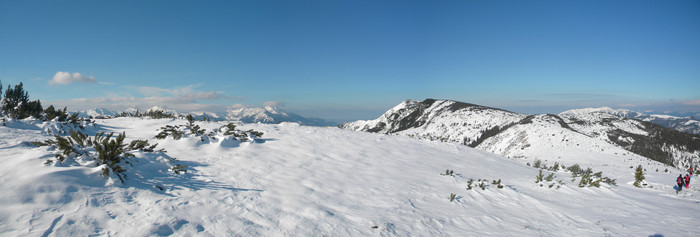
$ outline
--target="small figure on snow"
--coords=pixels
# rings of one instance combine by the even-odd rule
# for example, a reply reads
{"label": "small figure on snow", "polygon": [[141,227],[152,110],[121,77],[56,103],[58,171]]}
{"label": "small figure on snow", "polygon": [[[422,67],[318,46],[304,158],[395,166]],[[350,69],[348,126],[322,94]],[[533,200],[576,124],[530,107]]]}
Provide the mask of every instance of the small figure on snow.
{"label": "small figure on snow", "polygon": [[686,174],[685,179],[685,188],[687,189],[689,188],[690,176]]}
{"label": "small figure on snow", "polygon": [[681,173],[677,179],[678,190],[680,191],[684,185],[684,177],[683,179],[682,175]]}
{"label": "small figure on snow", "polygon": [[690,177],[691,179],[694,174],[694,171],[693,167],[689,168],[688,170]]}

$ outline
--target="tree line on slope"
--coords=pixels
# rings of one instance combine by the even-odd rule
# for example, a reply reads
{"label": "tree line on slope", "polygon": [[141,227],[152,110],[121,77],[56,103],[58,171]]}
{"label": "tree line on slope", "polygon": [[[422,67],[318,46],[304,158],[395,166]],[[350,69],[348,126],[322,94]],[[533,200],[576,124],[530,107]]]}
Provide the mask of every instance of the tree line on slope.
{"label": "tree line on slope", "polygon": [[1,103],[0,114],[15,119],[24,119],[30,117],[32,117],[43,120],[52,120],[58,117],[58,121],[77,123],[78,121],[78,113],[70,114],[66,112],[67,108],[59,109],[58,110],[52,105],[44,109],[41,104],[41,100],[36,100],[30,101],[28,92],[24,90],[22,82],[14,86],[8,85],[3,97],[2,89],[3,89],[1,81],[0,84],[0,95]]}

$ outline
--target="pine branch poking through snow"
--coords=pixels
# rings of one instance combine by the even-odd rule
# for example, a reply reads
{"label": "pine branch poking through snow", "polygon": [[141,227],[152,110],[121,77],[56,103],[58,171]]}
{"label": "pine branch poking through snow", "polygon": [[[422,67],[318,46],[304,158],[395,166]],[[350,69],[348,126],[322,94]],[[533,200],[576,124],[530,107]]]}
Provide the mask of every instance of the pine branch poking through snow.
{"label": "pine branch poking through snow", "polygon": [[[62,164],[68,161],[79,164],[89,166],[98,166],[103,165],[101,175],[108,178],[112,173],[123,183],[125,183],[127,169],[123,168],[124,165],[132,165],[128,159],[136,157],[131,153],[135,151],[144,152],[153,152],[157,144],[152,145],[146,140],[133,140],[127,145],[124,141],[127,133],[123,132],[113,139],[114,133],[105,134],[105,132],[97,133],[92,137],[80,131],[70,130],[70,135],[63,137],[56,135],[54,140],[48,139],[43,142],[39,141],[25,143],[38,147],[43,146],[49,146],[55,148],[54,160],[49,159],[43,164]],[[171,169],[177,173],[186,172],[186,166],[178,164]]]}

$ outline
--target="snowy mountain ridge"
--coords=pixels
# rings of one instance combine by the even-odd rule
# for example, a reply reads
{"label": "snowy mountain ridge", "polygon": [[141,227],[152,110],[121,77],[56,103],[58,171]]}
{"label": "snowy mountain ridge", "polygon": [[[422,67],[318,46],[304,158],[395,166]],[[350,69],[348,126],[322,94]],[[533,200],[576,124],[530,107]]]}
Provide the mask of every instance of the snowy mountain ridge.
{"label": "snowy mountain ridge", "polygon": [[[264,123],[275,124],[285,122],[296,122],[304,125],[317,126],[334,126],[338,124],[318,118],[309,118],[296,114],[283,111],[278,108],[273,106],[255,107],[239,107],[230,109],[223,113],[218,113],[207,111],[197,111],[186,113],[181,113],[165,106],[155,106],[139,113],[145,113],[159,111],[176,116],[191,114],[197,120],[201,120],[206,117],[209,120],[222,121],[226,120],[233,121],[238,121],[246,123]],[[100,108],[78,111],[80,117],[89,118],[87,117],[98,118],[112,118],[123,113],[135,115],[139,110],[134,106],[123,111],[115,112],[104,108]]]}
{"label": "snowy mountain ridge", "polygon": [[265,123],[272,124],[286,122],[296,122],[304,125],[319,126],[332,126],[336,124],[321,119],[313,118],[307,118],[300,115],[279,110],[277,107],[271,106],[266,106],[262,107],[248,107],[232,108],[226,111],[226,120],[239,121],[246,123]]}
{"label": "snowy mountain ridge", "polygon": [[109,118],[114,117],[117,113],[108,109],[104,108],[96,108],[94,109],[84,110],[76,112],[79,114],[78,117],[85,118],[90,118],[88,117],[97,118]]}
{"label": "snowy mountain ridge", "polygon": [[482,106],[446,100],[438,100],[428,99],[423,101],[407,100],[394,107],[375,120],[364,120],[342,124],[342,128],[350,130],[374,132],[388,134],[392,133],[444,141],[455,142],[472,146],[488,131],[503,129],[525,118],[527,115]]}
{"label": "snowy mountain ridge", "polygon": [[635,119],[648,122],[651,122],[662,126],[691,134],[700,135],[700,121],[694,120],[689,116],[683,117],[661,114],[647,114],[624,109],[613,109],[609,107],[602,107],[598,108],[589,108],[569,110],[559,114],[562,116],[581,116],[599,114],[609,114],[627,118]]}
{"label": "snowy mountain ridge", "polygon": [[428,99],[423,101],[407,100],[394,107],[375,120],[358,121],[340,125],[343,129],[390,134],[399,134],[424,139],[458,143],[474,147],[508,157],[557,160],[583,151],[594,154],[603,153],[611,153],[623,156],[633,153],[670,165],[678,167],[700,166],[700,137],[670,129],[648,122],[620,116],[634,113],[630,111],[619,111],[608,108],[584,109],[568,111],[557,115],[548,114],[536,115],[526,115],[488,107],[447,100]]}

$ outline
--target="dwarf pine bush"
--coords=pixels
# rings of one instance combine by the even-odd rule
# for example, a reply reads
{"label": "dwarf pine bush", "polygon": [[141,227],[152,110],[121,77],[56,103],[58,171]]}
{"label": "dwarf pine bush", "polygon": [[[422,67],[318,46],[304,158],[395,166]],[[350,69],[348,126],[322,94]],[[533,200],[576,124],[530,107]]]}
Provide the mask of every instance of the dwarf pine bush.
{"label": "dwarf pine bush", "polygon": [[496,180],[498,181],[494,180],[493,179],[492,184],[496,186],[500,189],[504,188],[503,187],[503,185],[501,185],[501,179]]}
{"label": "dwarf pine bush", "polygon": [[447,169],[443,175],[441,172],[441,175],[446,176],[452,176],[454,175],[454,171],[452,170]]}
{"label": "dwarf pine bush", "polygon": [[642,166],[640,165],[638,165],[635,171],[635,181],[633,185],[636,187],[641,188],[642,183],[643,183],[645,178]]}
{"label": "dwarf pine bush", "polygon": [[174,173],[178,174],[182,173],[186,173],[187,172],[186,167],[187,167],[186,165],[182,165],[178,164],[178,165],[171,167],[171,169]]}
{"label": "dwarf pine bush", "polygon": [[554,162],[556,163],[551,167],[551,171],[555,171],[555,172],[559,170],[560,166],[558,162]]}
{"label": "dwarf pine bush", "polygon": [[133,157],[133,154],[126,152],[126,144],[122,143],[125,138],[125,132],[123,132],[114,139],[109,138],[114,134],[110,133],[106,139],[101,139],[101,143],[95,143],[95,148],[97,152],[97,156],[96,159],[101,163],[107,165],[111,170],[120,180],[123,184],[126,175],[122,173],[127,170],[123,168],[119,163],[124,159],[129,157]]}
{"label": "dwarf pine bush", "polygon": [[536,182],[534,183],[538,183],[543,181],[544,176],[541,169],[540,168],[539,173],[536,177]]}
{"label": "dwarf pine bush", "polygon": [[186,128],[188,128],[192,134],[196,136],[200,136],[204,134],[205,133],[205,129],[201,129],[199,125],[197,125],[194,123],[195,121],[192,115],[190,114],[189,113],[186,117],[186,118],[188,122],[186,125]]}
{"label": "dwarf pine bush", "polygon": [[30,142],[28,143],[36,147],[47,146],[51,146],[56,144],[56,142],[50,139],[48,139],[44,141],[36,141]]}
{"label": "dwarf pine bush", "polygon": [[[114,133],[105,134],[104,132],[98,133],[91,137],[79,131],[70,130],[70,135],[64,137],[60,136],[55,136],[56,141],[50,140],[43,142],[32,142],[32,144],[39,146],[47,145],[56,147],[57,153],[55,157],[58,162],[62,163],[68,159],[72,159],[80,157],[96,159],[98,165],[105,164],[102,171],[103,175],[108,176],[114,173],[124,184],[126,176],[124,173],[126,170],[121,164],[129,164],[128,158],[135,156],[128,151],[137,150],[152,151],[156,145],[149,145],[147,141],[141,140],[132,141],[128,146],[124,141],[126,136],[124,132],[113,138]],[[44,164],[52,164],[53,160],[47,160]]]}
{"label": "dwarf pine bush", "polygon": [[205,129],[201,129],[199,125],[195,124],[195,121],[191,114],[186,117],[187,123],[183,125],[167,125],[158,129],[161,131],[154,137],[157,139],[164,139],[168,137],[173,137],[173,139],[178,140],[188,133],[196,137],[200,137],[203,142],[209,138],[217,135],[217,133],[223,133],[224,136],[233,136],[237,140],[246,142],[260,138],[264,133],[257,131],[251,129],[247,131],[243,131],[236,129],[236,127],[233,123],[229,123],[207,134]]}
{"label": "dwarf pine bush", "polygon": [[220,133],[222,131],[223,131],[225,136],[235,135],[236,130],[236,126],[233,123],[229,123],[219,128]]}
{"label": "dwarf pine bush", "polygon": [[150,145],[148,141],[146,140],[133,140],[129,145],[127,149],[130,150],[139,150],[149,152],[153,152],[155,148],[158,144]]}
{"label": "dwarf pine bush", "polygon": [[451,193],[449,198],[450,202],[453,202],[456,197],[456,194],[452,193]]}
{"label": "dwarf pine bush", "polygon": [[573,176],[574,177],[575,177],[580,174],[584,172],[583,171],[578,164],[574,164],[574,165],[568,167],[567,170],[571,172]]}
{"label": "dwarf pine bush", "polygon": [[485,182],[479,182],[479,185],[478,186],[483,190],[487,189],[486,188],[486,186]]}
{"label": "dwarf pine bush", "polygon": [[167,112],[163,110],[150,110],[140,116],[144,116],[149,117],[153,119],[172,118],[178,118],[174,114]]}
{"label": "dwarf pine bush", "polygon": [[552,181],[554,177],[554,173],[550,173],[549,175],[545,177],[545,180],[549,182],[550,182]]}
{"label": "dwarf pine bush", "polygon": [[577,185],[581,188],[586,187],[600,187],[600,183],[606,183],[610,185],[616,185],[616,180],[608,178],[603,176],[602,172],[595,172],[595,174],[591,168],[582,169],[578,164],[574,164],[566,169],[572,173],[572,182],[576,181],[576,178],[580,176],[579,184]]}
{"label": "dwarf pine bush", "polygon": [[536,159],[533,164],[532,167],[536,168],[540,168],[542,165],[542,161],[538,159]]}
{"label": "dwarf pine bush", "polygon": [[161,132],[160,132],[154,137],[157,139],[164,139],[168,137],[169,136],[173,137],[173,139],[178,140],[184,135],[184,132],[180,131],[179,126],[166,125],[165,127],[160,127]]}

